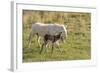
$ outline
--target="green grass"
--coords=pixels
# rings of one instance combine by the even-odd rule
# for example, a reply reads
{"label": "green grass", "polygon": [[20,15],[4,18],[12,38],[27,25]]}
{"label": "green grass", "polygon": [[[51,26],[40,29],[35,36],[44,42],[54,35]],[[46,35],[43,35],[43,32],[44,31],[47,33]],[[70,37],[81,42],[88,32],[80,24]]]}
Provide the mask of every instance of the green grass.
{"label": "green grass", "polygon": [[[60,52],[58,48],[54,48],[54,52],[52,54],[51,52],[51,48],[45,48],[44,47],[44,51],[43,49],[42,54],[39,54],[40,50],[40,49],[37,44],[36,40],[34,37],[31,45],[31,48],[27,48],[27,44],[26,45],[25,44],[26,48],[23,49],[23,62],[28,62],[43,61],[53,61],[68,60],[79,60],[90,59],[91,57],[91,52],[89,51],[91,51],[89,43],[90,43],[88,40],[84,39],[79,39],[81,40],[77,39],[72,39],[70,36],[67,40],[66,38],[66,42],[61,44],[60,47],[61,47],[60,50],[61,50]],[[46,49],[46,53],[45,50],[45,49]]]}
{"label": "green grass", "polygon": [[[40,19],[41,15],[39,15],[39,11],[34,11],[28,10],[30,11],[24,10],[23,17],[23,62],[32,62],[49,61],[54,61],[71,60],[82,60],[91,59],[91,45],[90,47],[91,43],[91,32],[90,34],[91,27],[90,29],[91,25],[90,22],[91,20],[90,13],[70,13],[72,12],[67,13],[59,12],[60,13],[54,12],[48,12],[44,11],[44,16],[44,17],[41,18]],[[36,39],[36,37],[33,37],[32,39],[32,43],[29,49],[28,46],[28,40],[31,28],[31,24],[33,24],[30,22],[36,22],[33,19],[34,19],[34,17],[35,19],[35,20],[43,22],[43,23],[48,22],[52,23],[56,22],[61,23],[66,25],[67,23],[68,29],[67,27],[68,33],[68,35],[65,43],[61,43],[60,48],[61,51],[58,50],[60,49],[54,48],[54,50],[52,54],[51,52],[51,48],[45,48],[44,49],[42,52],[42,54],[39,54],[40,50],[40,48],[38,46]],[[60,18],[54,20],[54,14],[57,15],[59,15]],[[48,19],[44,19],[47,17],[49,17]],[[35,18],[36,15],[36,13],[38,17],[36,17]],[[48,13],[48,15],[45,14],[46,13]],[[32,21],[30,18],[32,17]],[[37,19],[36,18],[38,18],[39,18],[39,20]],[[28,16],[29,14],[30,16],[30,17]],[[41,10],[40,13],[42,12]],[[62,16],[63,18],[60,17]],[[35,14],[35,16],[33,15]],[[56,19],[56,16],[55,17]],[[46,49],[46,52],[45,50]]]}

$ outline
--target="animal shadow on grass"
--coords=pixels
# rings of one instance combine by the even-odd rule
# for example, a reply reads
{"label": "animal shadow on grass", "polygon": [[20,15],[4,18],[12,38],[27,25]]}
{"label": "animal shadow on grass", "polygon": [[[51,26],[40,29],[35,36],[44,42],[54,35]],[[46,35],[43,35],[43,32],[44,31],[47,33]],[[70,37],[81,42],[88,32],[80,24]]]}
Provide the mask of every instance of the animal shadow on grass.
{"label": "animal shadow on grass", "polygon": [[39,52],[40,56],[42,54],[52,54],[50,55],[57,54],[66,54],[66,51],[64,49],[60,48],[54,48],[52,53],[52,48],[48,48],[47,50],[47,48],[43,48],[41,53],[40,54],[41,49]]}

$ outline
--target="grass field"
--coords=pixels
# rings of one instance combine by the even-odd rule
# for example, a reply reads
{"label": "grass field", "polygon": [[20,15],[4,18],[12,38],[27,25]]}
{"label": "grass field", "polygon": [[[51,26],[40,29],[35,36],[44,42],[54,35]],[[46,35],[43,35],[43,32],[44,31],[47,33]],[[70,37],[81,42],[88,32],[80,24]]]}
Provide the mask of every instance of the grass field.
{"label": "grass field", "polygon": [[[70,12],[57,12],[41,11],[24,10],[23,11],[23,62],[30,62],[47,61],[53,61],[70,60],[80,60],[91,59],[91,15],[90,13],[86,13]],[[60,48],[61,51],[58,50],[60,49],[54,48],[54,51],[51,55],[51,48],[46,48],[47,50],[47,52],[43,51],[42,54],[39,54],[40,48],[38,46],[36,39],[36,37],[33,37],[31,46],[30,47],[29,49],[28,46],[28,40],[31,28],[32,23],[36,23],[34,22],[49,23],[57,23],[67,25],[68,35],[65,43],[61,43]]]}

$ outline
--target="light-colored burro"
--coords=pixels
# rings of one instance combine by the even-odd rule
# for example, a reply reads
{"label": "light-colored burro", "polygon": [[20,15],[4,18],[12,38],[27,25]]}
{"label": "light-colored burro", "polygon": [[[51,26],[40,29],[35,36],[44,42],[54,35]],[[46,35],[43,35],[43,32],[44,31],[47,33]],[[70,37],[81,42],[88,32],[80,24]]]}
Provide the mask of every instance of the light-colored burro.
{"label": "light-colored burro", "polygon": [[38,23],[34,23],[36,24],[32,24],[32,26],[29,38],[29,48],[30,46],[32,37],[36,35],[37,35],[37,40],[40,47],[40,38],[42,38],[47,34],[49,33],[50,35],[54,35],[60,32],[62,32],[62,35],[61,35],[64,40],[67,36],[67,33],[66,26],[62,24],[48,24]]}

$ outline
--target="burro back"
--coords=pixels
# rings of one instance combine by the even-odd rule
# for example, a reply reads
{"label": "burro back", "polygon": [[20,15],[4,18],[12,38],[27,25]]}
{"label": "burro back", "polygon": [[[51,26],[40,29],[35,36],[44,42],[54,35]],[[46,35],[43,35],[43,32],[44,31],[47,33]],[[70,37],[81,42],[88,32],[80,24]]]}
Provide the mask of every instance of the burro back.
{"label": "burro back", "polygon": [[58,32],[62,32],[62,36],[65,38],[67,37],[67,30],[65,26],[66,25],[60,24],[48,24],[38,23],[34,23],[36,24],[32,24],[32,33],[34,34],[38,33],[40,37],[41,36],[45,36],[43,35],[48,34],[48,31],[50,35],[54,35],[60,33]]}

